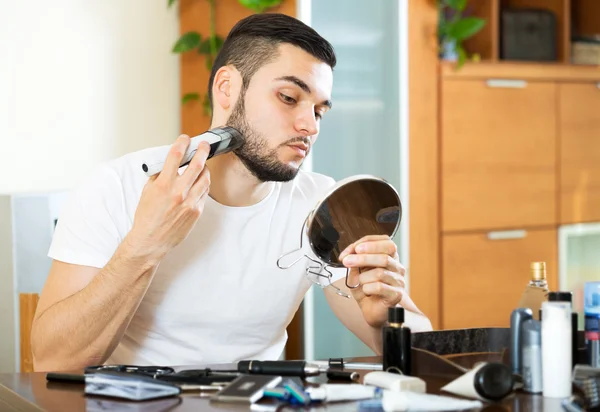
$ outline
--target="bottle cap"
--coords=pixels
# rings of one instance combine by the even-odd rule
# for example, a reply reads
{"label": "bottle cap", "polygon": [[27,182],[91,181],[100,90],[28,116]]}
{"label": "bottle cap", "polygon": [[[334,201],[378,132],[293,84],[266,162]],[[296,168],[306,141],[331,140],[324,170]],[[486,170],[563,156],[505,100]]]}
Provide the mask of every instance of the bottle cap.
{"label": "bottle cap", "polygon": [[548,295],[548,301],[572,302],[572,292],[564,291],[559,291],[557,292],[549,292]]}
{"label": "bottle cap", "polygon": [[546,278],[546,263],[544,262],[532,262],[530,266],[531,272],[531,278],[534,280],[545,280]]}
{"label": "bottle cap", "polygon": [[534,319],[527,319],[522,325],[522,332],[523,346],[541,346],[541,323]]}
{"label": "bottle cap", "polygon": [[475,374],[474,381],[474,386],[476,391],[481,397],[493,401],[498,401],[509,395],[513,389],[514,380],[512,372],[508,366],[500,363],[492,363],[490,362],[481,367]]}
{"label": "bottle cap", "polygon": [[397,307],[390,307],[388,310],[388,322],[391,323],[404,323],[404,308],[396,306]]}

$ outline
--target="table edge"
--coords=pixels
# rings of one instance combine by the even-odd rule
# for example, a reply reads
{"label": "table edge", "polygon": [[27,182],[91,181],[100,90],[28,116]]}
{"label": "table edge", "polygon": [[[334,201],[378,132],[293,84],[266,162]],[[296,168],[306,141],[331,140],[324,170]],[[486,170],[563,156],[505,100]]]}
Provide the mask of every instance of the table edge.
{"label": "table edge", "polygon": [[[0,406],[3,411],[33,412],[43,412],[44,410],[40,408],[36,405],[25,398],[21,396],[4,385],[0,384]],[[8,410],[3,408],[8,407]]]}

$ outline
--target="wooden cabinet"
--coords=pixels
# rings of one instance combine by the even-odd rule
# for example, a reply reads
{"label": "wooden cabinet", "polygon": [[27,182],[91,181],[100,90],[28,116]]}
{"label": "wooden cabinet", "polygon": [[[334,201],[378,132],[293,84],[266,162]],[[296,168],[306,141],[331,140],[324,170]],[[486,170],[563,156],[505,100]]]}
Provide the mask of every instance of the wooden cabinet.
{"label": "wooden cabinet", "polygon": [[560,223],[566,224],[595,221],[600,221],[600,83],[564,83],[559,86],[560,164]]}
{"label": "wooden cabinet", "polygon": [[450,79],[442,82],[441,111],[441,144],[442,228],[444,232],[455,231],[499,229],[551,225],[557,221],[556,203],[556,84],[552,82],[535,82],[470,79]]}
{"label": "wooden cabinet", "polygon": [[442,284],[442,324],[444,329],[480,327],[509,327],[511,314],[530,279],[529,265],[533,261],[546,261],[550,288],[555,291],[558,284],[557,251],[557,231],[553,229],[505,232],[494,232],[475,234],[446,234],[442,236],[443,279]]}

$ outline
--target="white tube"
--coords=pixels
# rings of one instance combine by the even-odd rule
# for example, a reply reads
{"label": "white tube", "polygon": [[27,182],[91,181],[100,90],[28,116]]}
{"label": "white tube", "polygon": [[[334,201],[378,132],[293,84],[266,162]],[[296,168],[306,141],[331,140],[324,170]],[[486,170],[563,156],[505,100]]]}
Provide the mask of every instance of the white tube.
{"label": "white tube", "polygon": [[444,396],[428,394],[424,394],[409,392],[395,392],[384,389],[382,400],[382,407],[385,412],[416,411],[425,411],[429,412],[436,411],[456,411],[478,409],[482,407],[483,403],[477,400],[465,400]]}
{"label": "white tube", "polygon": [[572,344],[571,335],[571,307],[569,302],[550,301],[552,302],[542,302],[542,311],[543,315],[541,328],[542,344],[542,352],[543,396],[553,398],[565,398],[571,396],[572,392],[571,371],[572,364],[571,349]]}
{"label": "white tube", "polygon": [[365,399],[369,399],[374,398],[377,388],[359,384],[324,384],[317,387],[310,387],[305,389],[312,401],[325,401],[329,402],[336,401],[345,401]]}

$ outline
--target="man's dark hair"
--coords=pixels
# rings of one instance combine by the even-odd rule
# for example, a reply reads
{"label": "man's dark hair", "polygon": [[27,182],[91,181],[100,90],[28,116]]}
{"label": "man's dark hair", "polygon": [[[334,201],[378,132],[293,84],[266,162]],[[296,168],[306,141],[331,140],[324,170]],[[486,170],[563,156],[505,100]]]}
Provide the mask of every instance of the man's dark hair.
{"label": "man's dark hair", "polygon": [[299,20],[283,14],[269,13],[255,14],[241,20],[231,29],[213,64],[208,86],[208,94],[212,108],[213,103],[212,94],[212,87],[216,73],[222,66],[231,64],[240,72],[243,81],[242,91],[246,90],[252,77],[259,68],[275,59],[278,55],[278,46],[285,43],[297,46],[327,64],[333,69],[336,63],[336,58],[333,46],[313,29]]}

